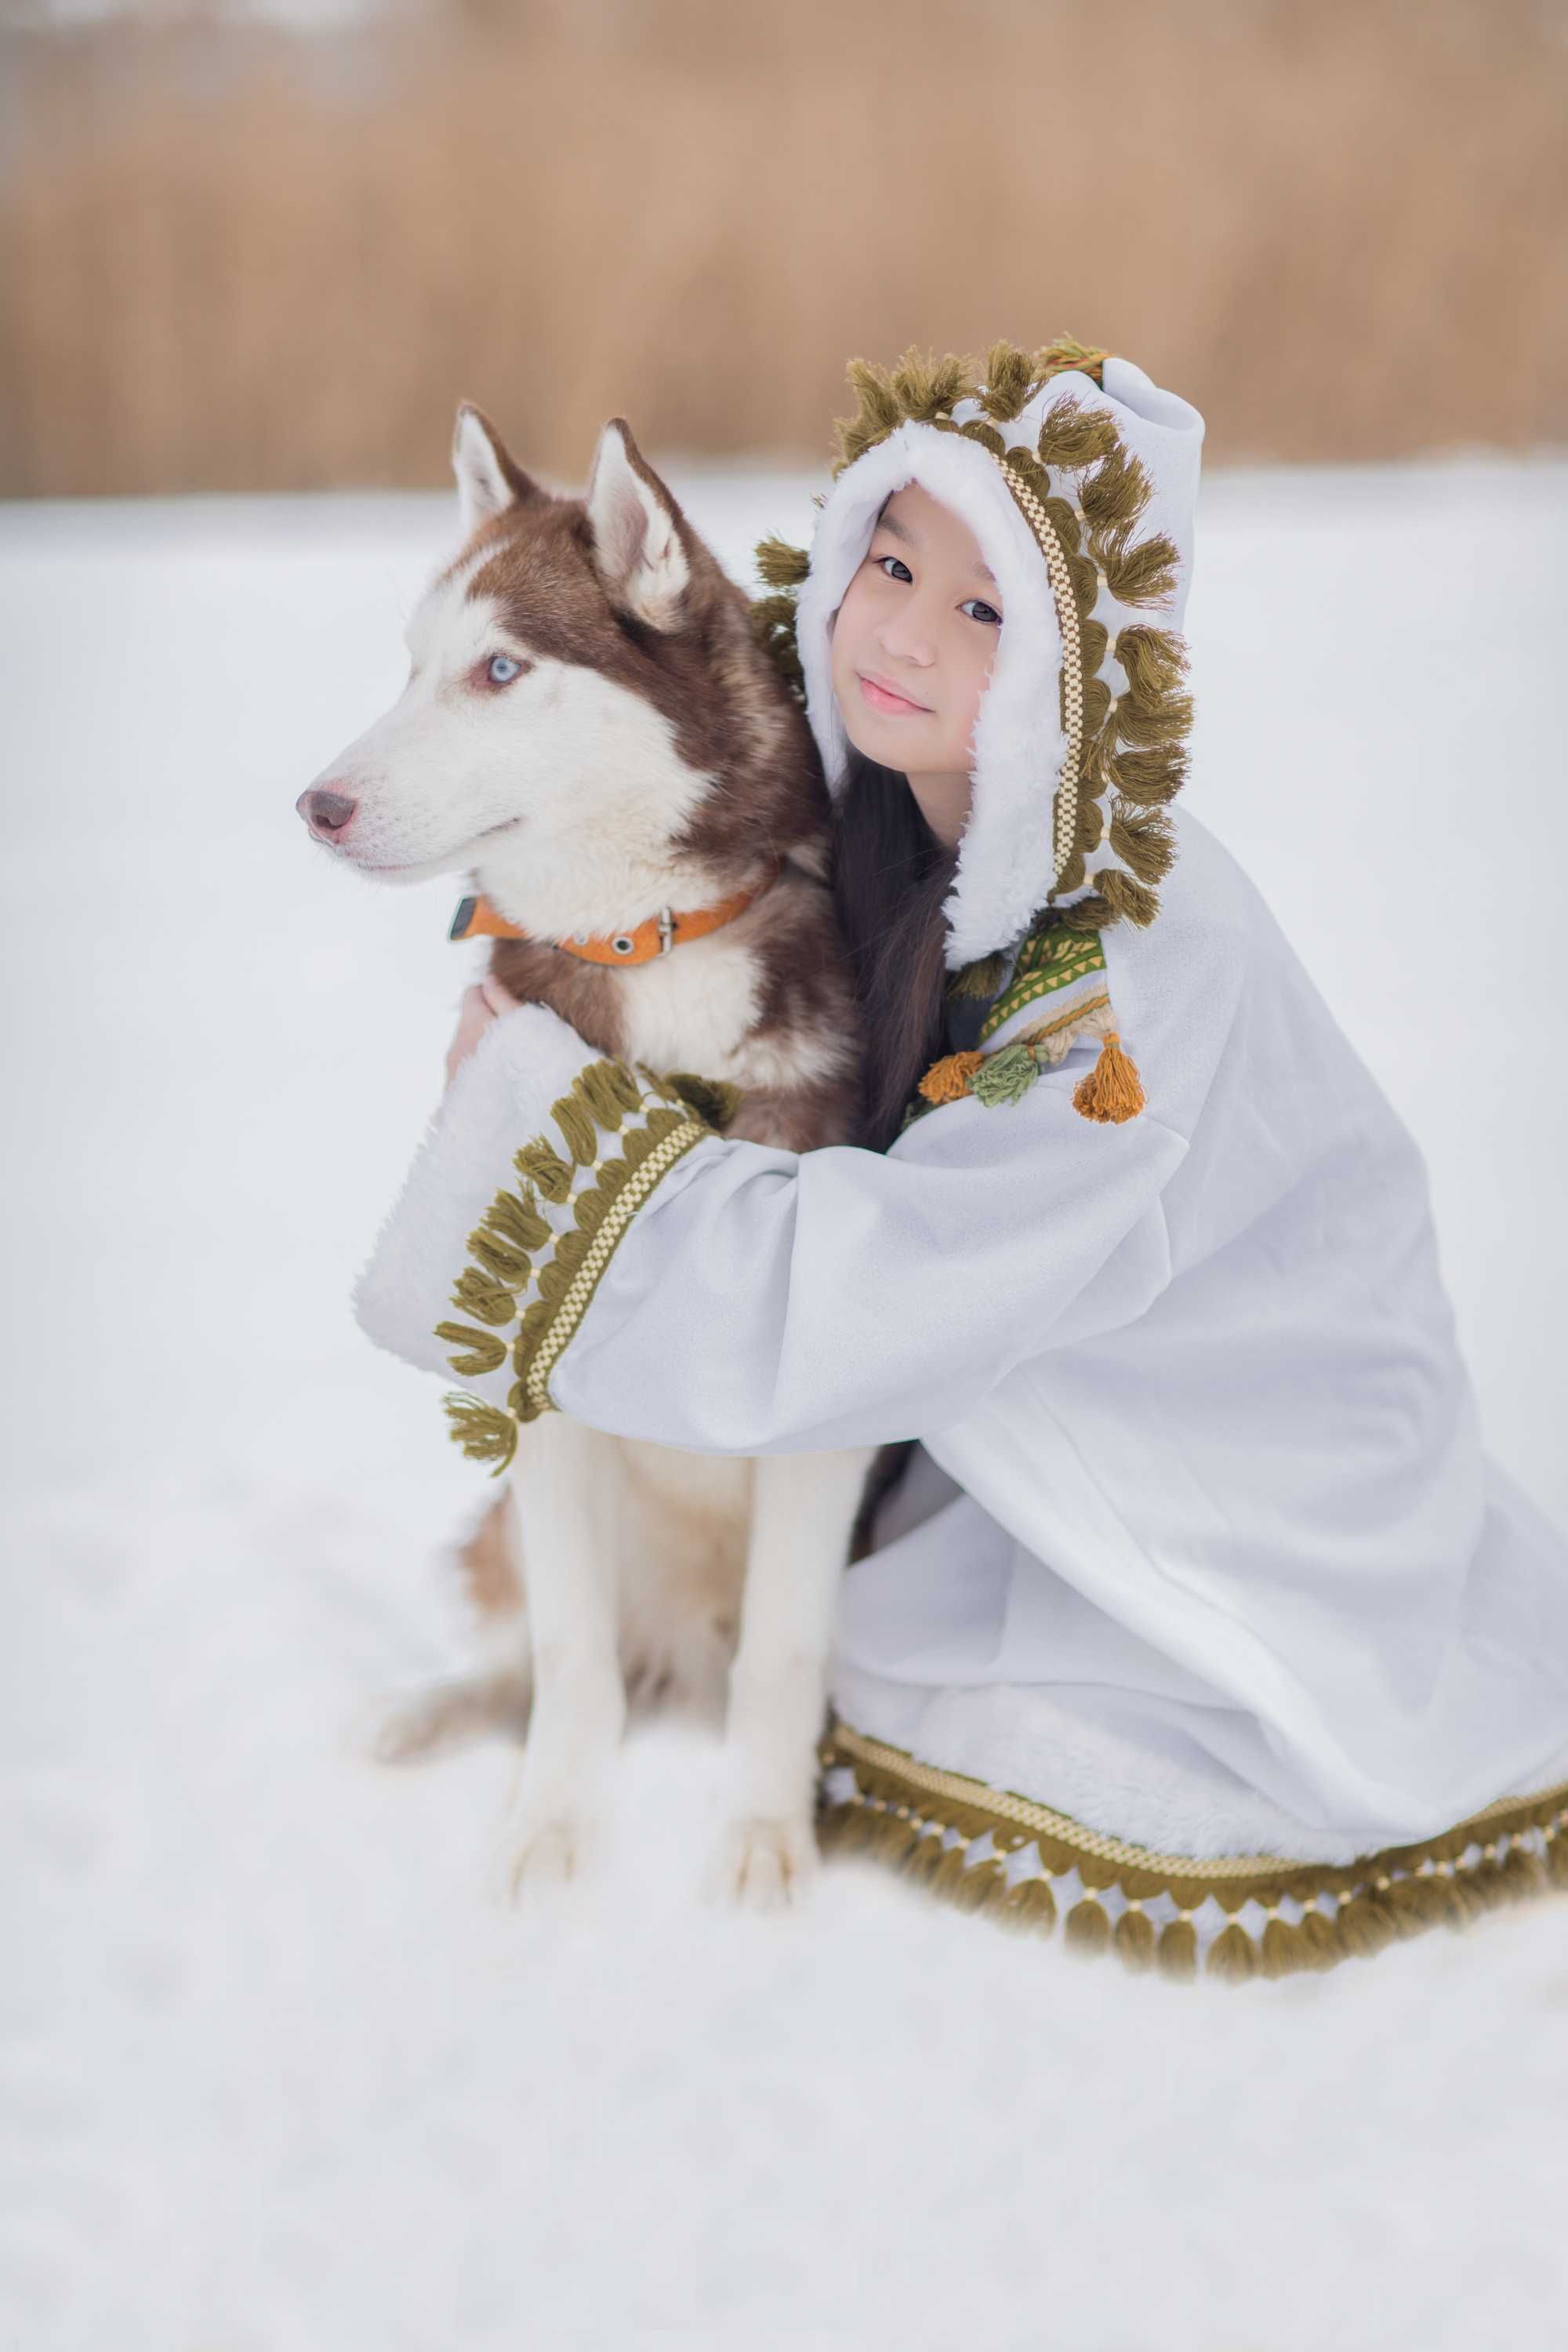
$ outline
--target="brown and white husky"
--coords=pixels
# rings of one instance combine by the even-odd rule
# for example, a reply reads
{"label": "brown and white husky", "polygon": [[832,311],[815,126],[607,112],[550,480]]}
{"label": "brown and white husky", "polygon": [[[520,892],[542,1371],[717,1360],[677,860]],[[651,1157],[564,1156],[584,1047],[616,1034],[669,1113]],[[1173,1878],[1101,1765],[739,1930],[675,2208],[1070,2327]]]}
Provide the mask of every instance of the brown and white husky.
{"label": "brown and white husky", "polygon": [[[316,840],[370,877],[400,884],[461,871],[518,936],[497,940],[489,968],[511,996],[549,1003],[598,1052],[729,1082],[742,1092],[728,1134],[799,1151],[854,1138],[860,1068],[854,998],[830,897],[828,800],[806,721],[754,634],[746,594],[727,577],[618,418],[603,428],[584,499],[552,496],[520,469],[482,413],[464,404],[453,441],[464,543],[408,623],[409,677],[397,703],[331,762],[297,803]],[[514,1888],[573,1875],[598,1828],[628,1697],[717,1708],[728,1682],[725,1826],[714,1881],[747,1904],[773,1905],[801,1890],[812,1865],[815,1760],[837,1591],[871,1456],[868,1452],[735,1459],[620,1440],[550,1412],[524,1427],[507,1491],[464,1547],[463,1561],[491,1652],[484,1672],[406,1717],[388,1744],[410,1753],[487,1716],[531,1714],[507,1849]],[[619,968],[580,952],[664,918],[663,953]],[[669,911],[717,909],[751,893],[743,910],[701,936],[670,940]]]}

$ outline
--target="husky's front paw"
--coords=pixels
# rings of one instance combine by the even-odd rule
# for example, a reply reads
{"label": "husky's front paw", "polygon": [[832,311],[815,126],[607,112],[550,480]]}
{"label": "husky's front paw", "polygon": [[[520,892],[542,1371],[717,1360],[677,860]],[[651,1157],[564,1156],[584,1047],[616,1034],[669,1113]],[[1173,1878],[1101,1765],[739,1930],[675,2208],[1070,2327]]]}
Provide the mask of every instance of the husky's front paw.
{"label": "husky's front paw", "polygon": [[510,1832],[500,1860],[501,1891],[512,1905],[549,1898],[589,1874],[596,1840],[585,1818],[575,1813],[560,1812],[525,1820]]}
{"label": "husky's front paw", "polygon": [[725,1830],[709,1875],[708,1889],[710,1897],[748,1911],[767,1912],[800,1906],[807,1897],[817,1866],[816,1844],[810,1819],[749,1817],[731,1822]]}

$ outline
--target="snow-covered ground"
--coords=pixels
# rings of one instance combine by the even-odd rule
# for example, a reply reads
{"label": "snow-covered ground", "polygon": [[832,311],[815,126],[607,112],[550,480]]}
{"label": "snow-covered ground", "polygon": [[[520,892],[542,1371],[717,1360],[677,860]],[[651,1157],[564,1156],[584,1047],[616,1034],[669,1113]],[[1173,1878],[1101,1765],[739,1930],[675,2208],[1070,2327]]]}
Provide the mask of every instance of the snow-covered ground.
{"label": "snow-covered ground", "polygon": [[[346,1297],[434,1099],[456,1001],[478,951],[445,941],[456,886],[374,893],[310,850],[291,803],[324,760],[397,690],[402,613],[451,529],[445,499],[392,499],[13,509],[0,516],[7,1049],[5,1733],[0,2325],[24,2352],[497,2352],[521,2346],[1074,2347],[1078,2352],[1555,2346],[1568,2283],[1568,1906],[1544,1906],[1281,1986],[1181,1990],[1006,1938],[854,1865],[831,1870],[809,1915],[780,1925],[716,1918],[693,1895],[713,1793],[711,1748],[666,1728],[629,1752],[618,1854],[595,1895],[544,1926],[502,1910],[486,1877],[513,1759],[490,1746],[402,1775],[363,1759],[379,1699],[458,1658],[462,1628],[438,1555],[486,1486],[447,1443],[437,1384],[370,1350]],[[1568,462],[1228,476],[1206,488],[1190,621],[1202,717],[1192,803],[1247,864],[1428,1156],[1445,1263],[1494,1452],[1568,1525],[1564,861],[1558,629]],[[737,569],[763,529],[805,530],[809,481],[673,467],[696,520]]]}

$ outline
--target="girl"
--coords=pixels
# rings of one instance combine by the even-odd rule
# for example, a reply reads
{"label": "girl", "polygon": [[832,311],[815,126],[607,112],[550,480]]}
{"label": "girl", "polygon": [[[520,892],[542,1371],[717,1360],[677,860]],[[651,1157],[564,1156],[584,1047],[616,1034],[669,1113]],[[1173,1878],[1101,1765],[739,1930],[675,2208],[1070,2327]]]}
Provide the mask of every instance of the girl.
{"label": "girl", "polygon": [[[1047,1923],[1065,1901],[1071,1937],[1181,1972],[1312,1967],[1568,1871],[1568,1546],[1486,1454],[1439,1272],[1423,1160],[1234,860],[1175,800],[1191,717],[1182,637],[1203,420],[1128,361],[1066,342],[1030,355],[999,344],[984,362],[851,370],[862,399],[807,557],[765,541],[763,623],[786,664],[797,652],[806,710],[841,812],[839,892],[870,1037],[864,1144],[796,1156],[703,1131],[647,1158],[595,1265],[525,1327],[523,1393],[599,1428],[677,1447],[752,1454],[919,1440],[846,1584],[826,1783],[827,1828],[870,1843],[961,1900]],[[532,1136],[591,1053],[560,1018],[472,992],[454,1047],[463,1124]],[[444,1288],[416,1315],[380,1297],[373,1262],[358,1306],[372,1336],[435,1368]],[[492,1437],[509,1371],[461,1424]]]}

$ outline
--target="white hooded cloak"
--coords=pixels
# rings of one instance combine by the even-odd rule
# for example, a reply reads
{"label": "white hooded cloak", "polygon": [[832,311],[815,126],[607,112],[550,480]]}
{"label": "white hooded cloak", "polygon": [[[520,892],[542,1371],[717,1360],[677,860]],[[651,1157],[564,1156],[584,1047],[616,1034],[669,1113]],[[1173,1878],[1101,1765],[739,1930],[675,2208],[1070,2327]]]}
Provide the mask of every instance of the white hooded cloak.
{"label": "white hooded cloak", "polygon": [[[1433,1835],[1500,1800],[1568,1777],[1568,1542],[1486,1454],[1437,1256],[1422,1154],[1336,1023],[1254,887],[1207,828],[1178,807],[1156,917],[1079,932],[1089,967],[1030,964],[1039,911],[1105,892],[1124,862],[1062,796],[1072,712],[1062,688],[1064,626],[1144,622],[1099,582],[1073,624],[1023,505],[968,401],[941,422],[905,418],[843,466],[819,515],[796,619],[808,713],[831,784],[842,782],[847,742],[828,678],[828,628],[888,493],[913,480],[966,518],[999,584],[1005,621],[976,728],[973,802],[946,912],[949,967],[1006,951],[988,1055],[1041,1030],[1034,1081],[1003,1101],[963,1092],[923,1109],[884,1154],[837,1147],[801,1156],[726,1138],[638,1087],[648,1147],[531,1313],[532,1398],[602,1429],[679,1448],[754,1454],[919,1438],[910,1475],[880,1514],[873,1552],[848,1571],[832,1695],[842,1723],[931,1767],[1026,1796],[1111,1837],[1190,1856],[1271,1853],[1330,1863]],[[456,1076],[356,1290],[362,1328],[409,1361],[447,1373],[452,1350],[436,1336],[474,1220],[592,1054],[552,1012],[530,1006],[497,1023]],[[1188,579],[1203,420],[1131,363],[1107,357],[1100,374],[1058,373],[999,431],[1007,445],[1031,445],[1064,399],[1111,419],[1151,487],[1144,517],[1175,551],[1159,625],[1178,629]],[[1085,1117],[1074,1099],[1112,1027],[1135,1065],[1145,1099],[1136,1116]],[[510,1366],[464,1381],[492,1409],[513,1391]],[[540,1208],[564,1234],[572,1202]]]}

